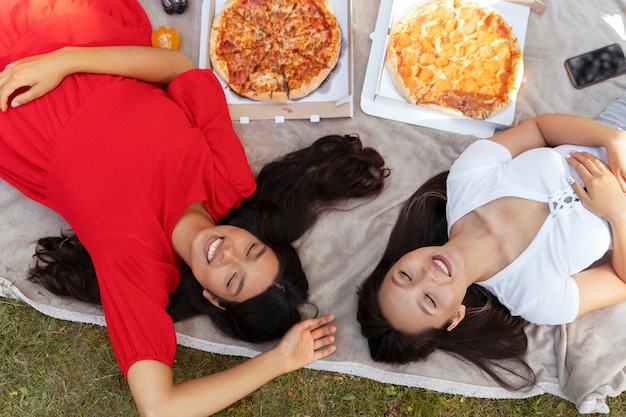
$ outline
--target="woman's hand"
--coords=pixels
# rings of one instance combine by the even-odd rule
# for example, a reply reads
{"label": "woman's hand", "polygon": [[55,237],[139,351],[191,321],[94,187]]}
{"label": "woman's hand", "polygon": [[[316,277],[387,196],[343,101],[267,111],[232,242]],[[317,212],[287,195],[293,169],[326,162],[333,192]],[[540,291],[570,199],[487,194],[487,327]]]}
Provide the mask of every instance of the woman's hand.
{"label": "woman's hand", "polygon": [[337,348],[332,344],[334,341],[334,334],[336,330],[335,326],[328,325],[334,318],[331,314],[314,319],[307,319],[300,322],[293,326],[282,338],[274,349],[284,361],[284,373],[292,371],[303,367],[317,360],[332,354]]}
{"label": "woman's hand", "polygon": [[0,108],[4,113],[10,107],[15,107],[25,104],[48,93],[60,84],[67,74],[66,70],[63,64],[63,49],[49,53],[25,58],[15,61],[7,65],[0,74]]}
{"label": "woman's hand", "polygon": [[272,379],[290,371],[298,369],[335,352],[334,337],[335,327],[328,324],[335,318],[331,315],[326,315],[320,318],[303,320],[292,327],[275,347],[230,369],[218,373],[176,384],[173,383],[172,370],[164,363],[152,360],[141,360],[132,365],[128,372],[128,382],[141,415],[212,415],[247,395]]}
{"label": "woman's hand", "polygon": [[586,270],[574,275],[580,294],[579,316],[587,312],[626,300],[626,225],[626,198],[617,178],[605,163],[586,152],[573,152],[567,160],[580,176],[584,183],[585,188],[575,180],[572,186],[584,205],[597,215],[605,218],[611,225],[613,252],[610,262]]}
{"label": "woman's hand", "polygon": [[605,218],[610,222],[622,220],[626,217],[626,198],[619,181],[612,171],[604,162],[592,155],[586,152],[572,152],[568,160],[569,164],[575,169],[585,184],[585,188],[574,180],[572,187],[584,205],[597,215]]}

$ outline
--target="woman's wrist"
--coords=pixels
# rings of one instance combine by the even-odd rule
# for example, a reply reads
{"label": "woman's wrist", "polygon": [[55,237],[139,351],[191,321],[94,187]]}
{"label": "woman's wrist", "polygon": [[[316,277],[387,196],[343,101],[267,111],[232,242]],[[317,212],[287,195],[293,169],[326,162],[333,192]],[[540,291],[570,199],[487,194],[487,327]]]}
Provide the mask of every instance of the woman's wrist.
{"label": "woman's wrist", "polygon": [[617,151],[621,148],[623,149],[626,145],[626,132],[622,130],[616,128],[612,128],[610,135],[606,135],[603,146],[609,153]]}
{"label": "woman's wrist", "polygon": [[50,53],[54,61],[54,65],[63,77],[79,72],[88,72],[86,66],[88,63],[88,59],[83,59],[81,50],[85,50],[83,48],[72,46],[65,46]]}
{"label": "woman's wrist", "polygon": [[288,373],[298,368],[290,365],[289,361],[280,350],[275,346],[261,355],[265,355],[265,359],[268,365],[275,371],[275,375],[271,376],[274,378]]}

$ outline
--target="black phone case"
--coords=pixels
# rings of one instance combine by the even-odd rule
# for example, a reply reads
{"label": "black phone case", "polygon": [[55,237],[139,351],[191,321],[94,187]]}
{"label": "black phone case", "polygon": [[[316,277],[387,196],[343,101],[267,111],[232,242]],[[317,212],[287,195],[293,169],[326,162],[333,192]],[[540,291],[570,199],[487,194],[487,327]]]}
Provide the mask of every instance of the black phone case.
{"label": "black phone case", "polygon": [[[619,44],[613,44],[566,59],[564,65],[567,73],[574,87],[579,89],[593,85],[625,73],[626,71],[626,60]],[[603,64],[614,65],[614,67],[608,68],[601,68],[593,67],[597,60],[601,60]],[[591,75],[592,77],[594,71],[603,71],[603,73],[598,73],[597,78],[591,81],[586,80],[584,77]],[[573,68],[582,66],[584,64],[587,68],[581,68],[577,69],[578,75]],[[610,55],[602,58],[602,53]]]}

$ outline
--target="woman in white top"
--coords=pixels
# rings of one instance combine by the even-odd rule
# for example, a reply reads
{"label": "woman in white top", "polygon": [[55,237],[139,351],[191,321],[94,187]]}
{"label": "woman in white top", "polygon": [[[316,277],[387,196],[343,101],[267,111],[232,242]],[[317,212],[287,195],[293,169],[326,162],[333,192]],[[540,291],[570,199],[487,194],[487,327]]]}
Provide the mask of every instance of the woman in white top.
{"label": "woman in white top", "polygon": [[[440,174],[427,182],[408,200],[391,235],[386,251],[377,267],[360,288],[358,319],[374,360],[399,363],[422,359],[438,348],[452,352],[479,366],[505,387],[528,385],[535,377],[522,359],[527,341],[524,331],[525,322],[541,324],[565,324],[588,312],[626,300],[626,178],[626,133],[620,128],[626,115],[626,95],[607,109],[596,121],[576,116],[552,114],[532,118],[487,140],[479,140],[468,147],[447,173]],[[522,384],[513,384],[496,372],[503,359],[512,359],[523,366],[514,372],[522,377]],[[613,254],[599,262],[608,252]]]}

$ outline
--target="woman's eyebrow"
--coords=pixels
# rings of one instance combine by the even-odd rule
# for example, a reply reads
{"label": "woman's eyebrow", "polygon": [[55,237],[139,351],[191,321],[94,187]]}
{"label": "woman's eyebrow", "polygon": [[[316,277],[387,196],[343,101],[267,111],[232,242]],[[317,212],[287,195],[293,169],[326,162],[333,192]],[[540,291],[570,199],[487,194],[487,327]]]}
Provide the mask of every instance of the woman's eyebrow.
{"label": "woman's eyebrow", "polygon": [[[425,314],[433,317],[433,313],[426,308],[422,302],[418,301],[416,301],[416,306]],[[396,279],[392,274],[391,279],[393,284],[401,288],[404,288],[404,284]]]}
{"label": "woman's eyebrow", "polygon": [[403,287],[402,283],[395,278],[396,277],[392,275],[391,278],[392,283],[397,286],[399,287]]}
{"label": "woman's eyebrow", "polygon": [[[239,283],[239,284],[235,293],[234,296],[236,296],[241,293],[244,283],[246,279],[244,275]],[[264,255],[267,251],[267,246],[264,246],[255,256],[253,260],[254,261],[256,261]]]}
{"label": "woman's eyebrow", "polygon": [[240,281],[236,291],[234,295],[235,296],[236,296],[241,293],[245,279],[245,277],[242,277],[242,279]]}
{"label": "woman's eyebrow", "polygon": [[257,254],[254,258],[254,261],[256,261],[262,256],[266,253],[267,249],[267,246],[264,246]]}

